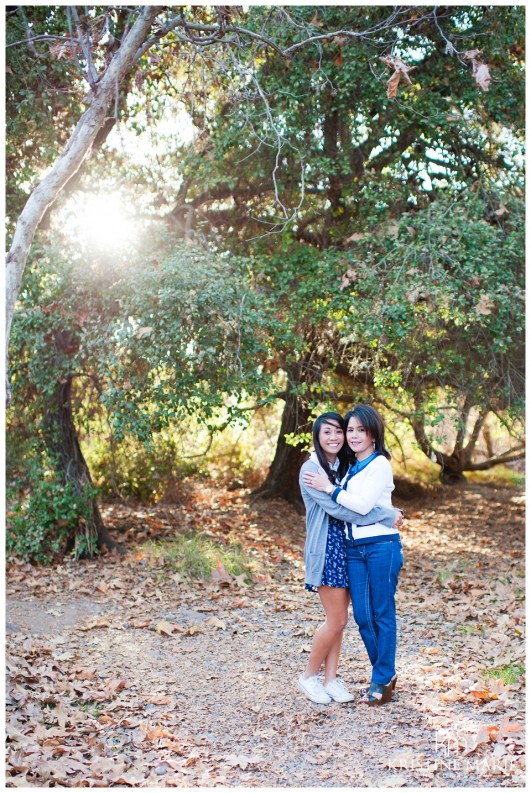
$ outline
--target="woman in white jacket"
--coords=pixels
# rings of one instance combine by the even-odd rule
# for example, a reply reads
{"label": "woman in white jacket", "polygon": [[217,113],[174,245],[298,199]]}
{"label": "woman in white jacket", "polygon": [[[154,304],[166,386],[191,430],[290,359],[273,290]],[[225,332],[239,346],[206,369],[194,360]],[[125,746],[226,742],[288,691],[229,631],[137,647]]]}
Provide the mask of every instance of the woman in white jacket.
{"label": "woman in white jacket", "polygon": [[[318,417],[313,428],[314,451],[302,467],[299,481],[306,510],[306,526],[307,530],[304,554],[306,572],[305,589],[318,592],[326,617],[325,622],[316,632],[305,672],[299,677],[299,686],[307,697],[315,702],[324,704],[331,701],[346,702],[353,700],[353,696],[336,677],[340,653],[343,631],[348,619],[348,604],[349,598],[345,536],[346,526],[372,524],[378,521],[391,527],[397,518],[397,513],[391,507],[375,506],[362,515],[336,503],[325,493],[308,487],[303,480],[306,474],[321,474],[326,482],[334,488],[348,469],[342,418],[338,413],[329,412]],[[324,686],[317,676],[324,664]]]}
{"label": "woman in white jacket", "polygon": [[[373,668],[371,683],[365,700],[371,705],[380,705],[391,700],[396,681],[395,663],[396,645],[396,625],[395,594],[399,572],[403,563],[403,554],[398,530],[378,522],[367,526],[347,524],[345,540],[349,589],[356,622]],[[362,514],[367,514],[376,504],[391,507],[391,493],[394,488],[390,456],[384,445],[384,426],[382,418],[375,409],[368,405],[359,405],[345,415],[347,445],[352,456],[349,470],[339,486],[334,486],[323,474],[307,472],[302,476],[305,484],[329,495],[332,501]]]}

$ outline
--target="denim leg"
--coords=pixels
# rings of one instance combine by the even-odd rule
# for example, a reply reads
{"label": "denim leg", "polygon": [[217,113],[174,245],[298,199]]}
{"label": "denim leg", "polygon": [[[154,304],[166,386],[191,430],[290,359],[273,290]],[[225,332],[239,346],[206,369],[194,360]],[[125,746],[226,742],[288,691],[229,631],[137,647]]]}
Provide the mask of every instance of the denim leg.
{"label": "denim leg", "polygon": [[377,642],[377,658],[373,666],[372,682],[380,684],[387,684],[395,673],[396,635],[396,618],[395,595],[398,579],[398,575],[403,563],[402,543],[394,541],[384,541],[364,545],[363,550],[367,563],[367,571],[371,603],[376,626]]}
{"label": "denim leg", "polygon": [[354,546],[346,542],[348,582],[353,609],[354,619],[357,625],[371,663],[373,667],[378,658],[378,641],[377,630],[370,593],[367,558],[361,546]]}

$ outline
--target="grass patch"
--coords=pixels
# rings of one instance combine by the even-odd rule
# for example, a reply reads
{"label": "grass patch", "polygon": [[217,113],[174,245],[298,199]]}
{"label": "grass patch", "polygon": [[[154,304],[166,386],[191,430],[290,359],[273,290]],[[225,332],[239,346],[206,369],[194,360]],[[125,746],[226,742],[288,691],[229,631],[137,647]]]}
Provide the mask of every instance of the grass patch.
{"label": "grass patch", "polygon": [[494,485],[519,488],[525,485],[525,473],[513,470],[505,466],[500,465],[488,470],[484,471],[466,472],[466,476],[469,482],[480,483],[489,483]]}
{"label": "grass patch", "polygon": [[521,664],[510,664],[500,667],[496,667],[485,671],[483,677],[484,675],[485,680],[492,679],[501,679],[505,685],[517,683],[519,679],[525,672],[525,667]]}
{"label": "grass patch", "polygon": [[438,586],[444,587],[451,581],[461,576],[467,572],[466,564],[459,560],[455,560],[448,568],[441,568],[437,573],[435,577],[435,581]]}
{"label": "grass patch", "polygon": [[442,569],[438,571],[435,579],[437,584],[440,586],[444,586],[450,579],[452,579],[455,573],[455,570],[446,569]]}
{"label": "grass patch", "polygon": [[474,624],[462,624],[458,626],[458,630],[461,635],[476,635],[483,636],[485,632],[484,626],[480,624],[472,623]]}
{"label": "grass patch", "polygon": [[94,700],[74,700],[71,704],[75,707],[83,711],[91,714],[94,718],[98,718],[102,713],[102,703],[98,701]]}
{"label": "grass patch", "polygon": [[199,533],[178,536],[173,540],[150,542],[143,544],[140,549],[145,556],[167,569],[178,573],[185,579],[195,579],[208,580],[218,563],[222,564],[229,574],[234,577],[245,574],[247,582],[251,580],[256,568],[256,562],[245,553],[239,543],[231,542],[226,545],[215,541]]}

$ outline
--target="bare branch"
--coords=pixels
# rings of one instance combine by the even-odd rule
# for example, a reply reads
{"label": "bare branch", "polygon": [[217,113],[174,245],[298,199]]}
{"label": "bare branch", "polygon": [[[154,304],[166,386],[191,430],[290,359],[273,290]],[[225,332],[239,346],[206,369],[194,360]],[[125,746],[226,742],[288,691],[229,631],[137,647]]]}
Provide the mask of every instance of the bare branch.
{"label": "bare branch", "polygon": [[31,36],[23,40],[19,40],[6,44],[6,49],[12,47],[27,44],[33,53],[37,54],[32,44],[39,41],[59,41],[70,42],[72,37],[58,35],[42,34],[41,35]]}
{"label": "bare branch", "polygon": [[345,37],[355,39],[368,39],[373,35],[396,25],[398,18],[401,14],[408,13],[409,9],[403,9],[395,8],[392,14],[385,20],[372,28],[359,32],[341,29],[336,31],[310,36],[284,50],[284,56],[313,42],[321,41],[338,37]]}
{"label": "bare branch", "polygon": [[26,42],[30,50],[36,57],[40,57],[33,43],[33,38],[30,32],[30,27],[26,16],[24,10],[22,6],[17,6],[17,13],[20,19],[25,30],[26,36],[25,42]]}

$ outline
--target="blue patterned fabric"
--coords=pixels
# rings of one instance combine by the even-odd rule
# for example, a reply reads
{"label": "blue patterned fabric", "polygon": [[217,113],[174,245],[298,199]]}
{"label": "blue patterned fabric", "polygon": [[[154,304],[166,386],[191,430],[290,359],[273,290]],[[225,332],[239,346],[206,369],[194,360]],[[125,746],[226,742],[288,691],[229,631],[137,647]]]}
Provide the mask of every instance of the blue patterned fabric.
{"label": "blue patterned fabric", "polygon": [[[326,586],[344,588],[348,587],[347,568],[345,541],[344,539],[345,523],[329,516],[328,521],[328,531],[325,563],[321,585]],[[316,592],[318,588],[309,584],[305,584],[305,589],[309,591]]]}

